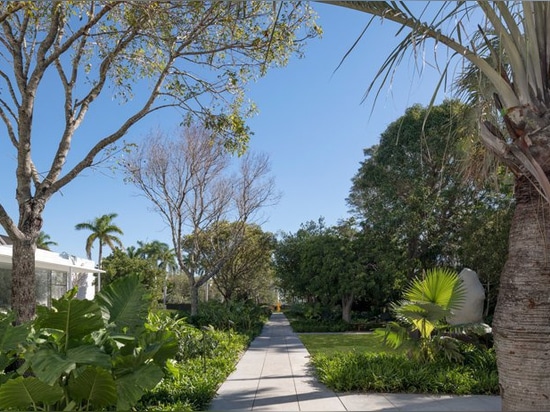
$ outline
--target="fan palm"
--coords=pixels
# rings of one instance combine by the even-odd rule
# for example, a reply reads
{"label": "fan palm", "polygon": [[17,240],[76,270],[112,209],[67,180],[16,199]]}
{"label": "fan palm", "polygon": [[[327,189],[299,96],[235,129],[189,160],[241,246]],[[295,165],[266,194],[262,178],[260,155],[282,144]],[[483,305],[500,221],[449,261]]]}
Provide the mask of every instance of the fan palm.
{"label": "fan palm", "polygon": [[[399,347],[410,338],[412,332],[418,332],[421,338],[414,342],[418,343],[417,351],[413,353],[425,360],[433,359],[436,352],[440,349],[444,349],[447,357],[457,359],[461,357],[456,346],[447,338],[443,338],[438,332],[444,330],[447,325],[446,318],[461,308],[465,298],[465,289],[459,276],[453,270],[438,268],[427,271],[423,278],[415,278],[403,293],[403,300],[392,305],[392,312],[401,323],[391,322],[385,330],[376,330],[377,334],[382,337],[387,344],[395,348]],[[444,346],[440,344],[442,338],[448,340],[448,344]]]}
{"label": "fan palm", "polygon": [[96,218],[92,221],[85,222],[75,225],[75,230],[90,230],[92,233],[87,237],[85,250],[87,254],[88,259],[92,259],[91,251],[94,243],[97,240],[99,244],[98,253],[98,264],[101,268],[101,263],[103,250],[103,246],[106,245],[113,249],[117,246],[122,247],[122,241],[115,235],[123,235],[123,231],[113,223],[113,219],[119,215],[115,213],[110,213]]}
{"label": "fan palm", "polygon": [[[550,28],[550,2],[522,1],[425,2],[420,13],[413,12],[406,2],[358,1],[322,1],[328,3],[353,9],[400,24],[399,32],[406,36],[391,53],[368,88],[367,94],[378,84],[380,90],[392,77],[392,73],[408,51],[420,56],[428,40],[438,46],[442,45],[450,51],[450,56],[442,71],[444,79],[455,57],[476,67],[494,90],[492,98],[494,108],[500,117],[495,123],[482,114],[480,118],[480,138],[484,145],[514,173],[516,206],[510,232],[508,257],[501,276],[498,301],[493,323],[503,410],[550,410],[550,376],[548,370],[550,347],[550,322],[550,283],[547,278],[550,271],[550,244],[547,239],[550,234],[550,147]],[[496,37],[500,48],[494,48]]]}

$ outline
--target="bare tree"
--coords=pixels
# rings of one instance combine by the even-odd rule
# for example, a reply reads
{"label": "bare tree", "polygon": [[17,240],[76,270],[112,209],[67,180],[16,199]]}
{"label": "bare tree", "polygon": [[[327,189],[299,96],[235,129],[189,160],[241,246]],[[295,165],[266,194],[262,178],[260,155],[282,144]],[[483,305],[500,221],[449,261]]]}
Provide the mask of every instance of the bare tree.
{"label": "bare tree", "polygon": [[[189,280],[192,314],[198,314],[198,289],[217,274],[228,260],[236,254],[243,243],[246,223],[257,217],[259,210],[276,202],[278,198],[273,179],[269,175],[270,169],[268,156],[248,153],[242,157],[237,171],[230,174],[232,166],[231,156],[212,132],[195,125],[181,129],[180,133],[173,140],[160,132],[150,134],[143,145],[127,160],[126,169],[131,180],[152,203],[170,229],[173,244],[178,263]],[[201,264],[205,254],[213,248],[208,245],[217,241],[213,228],[223,221],[233,221],[223,247],[213,261],[210,255],[208,268]]]}
{"label": "bare tree", "polygon": [[[97,164],[132,126],[153,112],[170,107],[178,108],[185,115],[199,116],[206,125],[221,132],[229,148],[241,150],[248,139],[248,129],[244,120],[252,109],[245,104],[244,93],[246,82],[263,74],[271,67],[285,65],[293,52],[301,55],[302,41],[317,34],[312,11],[306,3],[232,2],[210,1],[79,1],[73,2],[40,0],[31,2],[0,2],[0,120],[5,126],[3,148],[14,158],[16,205],[8,205],[4,190],[0,204],[0,223],[13,242],[12,306],[19,322],[31,319],[36,311],[34,254],[42,223],[43,211],[49,199],[87,168]],[[101,121],[90,108],[112,104],[111,110],[125,110],[118,123],[109,124],[106,132],[98,132],[89,139],[77,134],[83,124]],[[50,116],[47,125],[36,124],[45,99],[49,110],[55,110],[61,117]],[[44,161],[44,153],[51,148],[52,157]],[[9,216],[10,207],[18,211],[18,216]]]}

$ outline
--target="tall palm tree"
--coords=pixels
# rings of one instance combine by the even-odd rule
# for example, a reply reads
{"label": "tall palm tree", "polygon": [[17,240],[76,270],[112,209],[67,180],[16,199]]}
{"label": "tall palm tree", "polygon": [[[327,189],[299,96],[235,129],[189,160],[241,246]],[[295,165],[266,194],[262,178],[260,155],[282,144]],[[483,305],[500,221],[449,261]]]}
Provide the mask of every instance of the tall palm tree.
{"label": "tall palm tree", "polygon": [[147,243],[140,241],[137,242],[139,247],[136,251],[136,255],[154,262],[157,267],[165,271],[173,272],[177,270],[176,256],[174,250],[170,248],[168,244],[155,240]]}
{"label": "tall palm tree", "polygon": [[93,243],[97,240],[99,244],[98,255],[98,264],[101,269],[101,263],[103,250],[103,246],[106,245],[113,249],[117,246],[122,247],[122,241],[115,235],[123,235],[123,231],[113,223],[113,219],[119,215],[115,213],[111,213],[96,218],[92,221],[85,222],[75,225],[75,230],[89,230],[92,232],[88,237],[86,241],[86,251],[88,259],[92,259],[91,251],[93,247]]}
{"label": "tall palm tree", "polygon": [[[417,13],[410,9],[419,7],[418,3],[370,1],[321,1],[353,9],[400,24],[399,31],[407,35],[391,53],[369,86],[367,94],[378,84],[378,92],[391,77],[392,73],[408,51],[422,57],[422,48],[429,44],[443,45],[451,52],[447,65],[443,67],[443,76],[447,74],[453,57],[464,59],[479,70],[495,90],[492,101],[495,109],[500,115],[498,122],[492,122],[482,115],[480,119],[480,137],[485,146],[491,151],[514,173],[516,206],[509,238],[508,258],[502,273],[500,289],[493,325],[502,398],[504,410],[550,410],[550,321],[550,183],[547,177],[550,173],[550,30],[550,2],[488,1],[456,2],[446,1],[420,4],[421,12]],[[493,46],[496,36],[500,45],[498,50]]]}
{"label": "tall palm tree", "polygon": [[50,251],[50,246],[54,246],[59,245],[54,241],[52,241],[50,236],[43,231],[40,231],[39,236],[36,242],[36,247],[42,249]]}

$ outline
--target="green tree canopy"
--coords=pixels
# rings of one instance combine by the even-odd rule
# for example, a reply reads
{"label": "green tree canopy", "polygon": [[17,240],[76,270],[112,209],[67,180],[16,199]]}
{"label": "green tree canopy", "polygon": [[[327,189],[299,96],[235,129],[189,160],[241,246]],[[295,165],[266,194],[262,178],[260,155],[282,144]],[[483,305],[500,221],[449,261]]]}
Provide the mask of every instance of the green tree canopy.
{"label": "green tree canopy", "polygon": [[[275,238],[273,234],[262,231],[261,227],[255,224],[246,224],[242,233],[243,238],[235,253],[231,255],[223,263],[217,274],[212,279],[214,284],[221,294],[225,301],[254,299],[256,302],[273,303],[274,285],[272,263],[272,254],[275,243]],[[199,233],[197,241],[201,243],[200,252],[201,257],[197,263],[207,272],[211,272],[220,262],[220,256],[224,256],[235,241],[234,236],[236,230],[233,226],[242,225],[238,222],[221,221],[206,231]],[[193,235],[187,235],[184,244],[191,246],[196,239],[192,239]],[[261,299],[272,299],[267,301]]]}
{"label": "green tree canopy", "polygon": [[[472,121],[470,108],[456,101],[448,100],[437,106],[425,108],[417,104],[408,109],[402,117],[391,123],[381,136],[379,144],[365,150],[366,157],[354,178],[348,201],[359,220],[368,228],[387,240],[400,254],[399,265],[408,275],[409,279],[421,272],[440,265],[445,265],[458,268],[469,265],[484,279],[495,279],[505,263],[509,217],[512,211],[510,187],[502,186],[503,192],[493,190],[487,185],[480,187],[464,175],[464,159],[469,155],[463,150],[464,143],[472,139],[476,130]],[[491,248],[479,248],[479,242],[490,243],[502,253],[496,255]],[[486,239],[479,238],[482,232]]]}

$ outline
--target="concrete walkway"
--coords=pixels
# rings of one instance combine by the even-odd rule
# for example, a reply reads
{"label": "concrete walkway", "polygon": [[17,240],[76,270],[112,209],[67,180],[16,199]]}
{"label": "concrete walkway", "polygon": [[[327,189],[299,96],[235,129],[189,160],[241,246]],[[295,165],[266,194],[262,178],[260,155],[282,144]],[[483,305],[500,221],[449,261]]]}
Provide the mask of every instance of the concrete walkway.
{"label": "concrete walkway", "polygon": [[499,396],[442,396],[414,394],[335,393],[317,381],[308,365],[309,353],[290,327],[287,318],[281,313],[274,313],[259,336],[254,340],[239,362],[236,369],[221,386],[210,407],[211,411],[236,410],[275,411],[501,411],[501,401]]}

